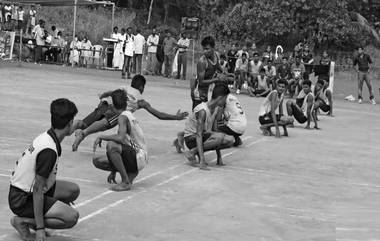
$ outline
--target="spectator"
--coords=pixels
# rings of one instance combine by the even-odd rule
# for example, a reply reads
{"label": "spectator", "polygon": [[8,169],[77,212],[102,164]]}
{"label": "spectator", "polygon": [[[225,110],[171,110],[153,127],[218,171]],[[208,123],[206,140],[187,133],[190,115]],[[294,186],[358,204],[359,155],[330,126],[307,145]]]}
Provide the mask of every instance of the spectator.
{"label": "spectator", "polygon": [[271,46],[268,45],[266,49],[263,53],[263,57],[264,61],[265,62],[270,59],[271,60],[275,59],[274,58],[274,54],[271,49]]}
{"label": "spectator", "polygon": [[266,74],[264,69],[262,67],[259,74],[253,82],[253,86],[251,85],[248,89],[250,96],[265,97],[269,94],[270,90],[269,85],[268,87],[268,82],[270,82],[270,81]]}
{"label": "spectator", "polygon": [[300,56],[296,55],[295,60],[295,61],[291,66],[291,72],[292,78],[289,82],[289,86],[288,86],[291,98],[294,94],[302,89],[302,85],[304,73],[306,72],[305,70],[305,66],[302,64]]}
{"label": "spectator", "polygon": [[70,53],[69,62],[74,66],[79,64],[79,49],[81,48],[81,44],[80,43],[77,35],[75,35],[74,39],[70,44]]}
{"label": "spectator", "polygon": [[147,66],[146,68],[147,74],[154,74],[154,68],[157,60],[156,58],[157,46],[159,41],[159,37],[156,33],[156,28],[154,28],[152,29],[152,33],[153,34],[149,35],[147,42],[148,48],[148,53]]}
{"label": "spectator", "polygon": [[258,53],[254,53],[253,55],[253,59],[249,61],[249,73],[251,81],[252,81],[257,78],[257,77],[259,74],[259,72],[262,67],[262,63],[259,59],[259,55]]}
{"label": "spectator", "polygon": [[142,58],[144,46],[146,41],[145,42],[145,38],[142,34],[141,36],[141,31],[142,30],[138,29],[136,31],[137,33],[135,37],[134,35],[134,49],[135,51],[133,59],[133,73],[141,74],[142,64]]}
{"label": "spectator", "polygon": [[57,38],[58,36],[58,30],[55,28],[57,27],[53,25],[51,28],[52,32],[52,34],[51,34],[53,38]]}
{"label": "spectator", "polygon": [[329,81],[329,77],[331,60],[326,50],[322,52],[323,53],[319,63],[319,66],[315,66],[314,72],[318,77],[318,79],[324,80],[328,85]]}
{"label": "spectator", "polygon": [[125,45],[124,56],[124,62],[122,70],[122,79],[125,79],[125,74],[127,71],[127,78],[130,79],[131,77],[130,73],[131,67],[131,61],[133,57],[134,53],[134,37],[132,34],[132,29],[133,28],[129,27],[127,29],[125,41],[124,47]]}
{"label": "spectator", "polygon": [[235,72],[237,76],[236,87],[236,94],[240,94],[243,83],[247,80],[248,66],[248,62],[247,55],[246,53],[242,53],[242,57],[238,59],[236,63]]}
{"label": "spectator", "polygon": [[228,68],[228,72],[230,73],[234,73],[236,61],[237,59],[237,45],[235,44],[233,44],[231,49],[229,50],[227,54]]}
{"label": "spectator", "polygon": [[190,44],[190,40],[187,38],[187,34],[183,32],[181,35],[180,39],[179,39],[177,44],[178,48],[178,64],[177,79],[180,79],[181,70],[182,68],[182,80],[186,80],[187,62],[187,49],[188,49]]}
{"label": "spectator", "polygon": [[304,45],[304,48],[302,52],[301,59],[303,64],[305,65],[306,71],[309,75],[312,71],[313,67],[312,65],[314,61],[313,56],[308,46],[306,45]]}
{"label": "spectator", "polygon": [[278,66],[277,71],[277,78],[280,79],[284,79],[288,81],[289,80],[291,76],[289,63],[288,62],[288,58],[285,56],[283,56],[282,59],[282,63]]}
{"label": "spectator", "polygon": [[18,16],[18,6],[16,5],[11,5],[11,19],[15,26],[16,24],[17,26]]}
{"label": "spectator", "polygon": [[[9,21],[11,21],[12,12],[12,8],[10,4],[8,3],[6,3],[4,7],[4,18],[6,22]],[[9,15],[9,19],[8,17]]]}
{"label": "spectator", "polygon": [[48,57],[52,56],[52,60],[55,62],[58,62],[58,55],[62,53],[66,43],[65,44],[65,40],[62,37],[62,33],[60,30],[57,35],[57,38],[53,38],[50,49],[46,52],[46,54]]}
{"label": "spectator", "polygon": [[243,49],[241,49],[237,52],[237,56],[238,58],[242,58],[242,54],[245,53],[248,60],[249,58],[250,57],[248,52],[247,50],[247,46],[245,45],[241,48]]}
{"label": "spectator", "polygon": [[113,33],[111,34],[111,38],[118,40],[120,36],[120,33],[118,32],[118,28],[116,25],[113,29]]}
{"label": "spectator", "polygon": [[165,37],[164,34],[160,33],[158,33],[159,37],[159,40],[157,48],[156,57],[157,61],[155,67],[155,74],[158,75],[162,75],[162,68],[164,60],[164,55],[165,57],[163,43]]}
{"label": "spectator", "polygon": [[265,73],[268,78],[269,83],[272,87],[274,90],[276,87],[276,68],[273,64],[273,61],[270,57],[267,61],[267,64],[263,67],[265,71]]}
{"label": "spectator", "polygon": [[27,28],[28,33],[32,33],[32,31],[34,28],[36,24],[36,16],[37,12],[34,5],[32,5],[30,10],[29,13],[28,27]]}
{"label": "spectator", "polygon": [[7,18],[5,23],[3,23],[3,25],[2,30],[7,31],[14,31],[14,25],[11,20],[11,16],[9,15],[7,15]]}
{"label": "spectator", "polygon": [[374,94],[373,94],[371,82],[369,78],[369,72],[370,66],[368,65],[372,64],[372,60],[370,56],[368,54],[364,53],[363,47],[359,47],[358,50],[358,54],[356,58],[354,60],[353,65],[355,68],[357,64],[357,66],[356,70],[358,74],[358,103],[361,104],[363,99],[362,97],[362,93],[363,83],[365,81],[367,85],[370,96],[370,102],[375,106],[376,102],[374,98]]}
{"label": "spectator", "polygon": [[227,73],[228,71],[228,65],[227,58],[225,54],[221,54],[219,62],[222,69],[224,73]]}
{"label": "spectator", "polygon": [[166,32],[166,36],[163,43],[164,47],[164,52],[165,72],[165,77],[166,77],[170,78],[172,69],[172,64],[174,57],[176,48],[176,44],[177,42],[175,38],[173,36],[172,38],[171,32],[167,30]]}
{"label": "spectator", "polygon": [[42,56],[42,52],[43,48],[45,45],[46,36],[44,32],[45,22],[44,20],[40,20],[38,25],[36,26],[35,31],[36,46],[35,53],[35,64],[39,63],[41,60]]}
{"label": "spectator", "polygon": [[22,6],[21,5],[18,9],[18,28],[19,30],[23,29],[24,23],[24,11]]}
{"label": "spectator", "polygon": [[118,33],[118,27],[114,27],[114,31],[111,37],[114,39],[116,39],[118,42],[114,44],[113,63],[113,67],[118,69],[122,70],[124,63],[124,53],[123,48],[124,50],[124,45],[126,38],[126,32],[124,28],[121,29],[121,33]]}
{"label": "spectator", "polygon": [[92,44],[90,40],[89,41],[87,36],[84,36],[84,37],[81,44],[81,52],[82,62],[84,66],[89,67],[89,64],[91,64],[92,56],[93,58]]}

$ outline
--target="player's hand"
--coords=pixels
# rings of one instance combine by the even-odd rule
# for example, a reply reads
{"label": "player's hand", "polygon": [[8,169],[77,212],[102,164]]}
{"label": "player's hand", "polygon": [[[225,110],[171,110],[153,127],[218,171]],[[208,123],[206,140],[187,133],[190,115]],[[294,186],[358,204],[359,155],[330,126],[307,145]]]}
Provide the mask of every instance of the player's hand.
{"label": "player's hand", "polygon": [[142,108],[144,108],[145,109],[150,107],[150,105],[147,101],[143,100],[138,100],[138,102],[137,102],[139,107]]}
{"label": "player's hand", "polygon": [[111,172],[108,177],[107,180],[108,183],[113,184],[117,184],[116,179],[115,181],[116,176],[116,172],[115,171],[111,171]]}
{"label": "player's hand", "polygon": [[44,229],[40,229],[36,231],[36,236],[35,241],[46,241],[46,234]]}
{"label": "player's hand", "polygon": [[177,116],[178,120],[182,120],[186,118],[189,114],[188,112],[181,112],[181,110],[179,109],[176,114],[176,118]]}
{"label": "player's hand", "polygon": [[93,151],[95,154],[97,147],[97,146],[101,147],[102,139],[99,137],[98,136],[93,145]]}

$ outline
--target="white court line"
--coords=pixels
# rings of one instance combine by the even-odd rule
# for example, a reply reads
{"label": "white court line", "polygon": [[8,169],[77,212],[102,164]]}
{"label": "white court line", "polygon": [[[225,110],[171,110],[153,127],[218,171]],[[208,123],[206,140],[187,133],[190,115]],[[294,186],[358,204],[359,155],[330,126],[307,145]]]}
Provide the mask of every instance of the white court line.
{"label": "white court line", "polygon": [[354,231],[359,232],[365,232],[376,231],[380,231],[380,229],[378,228],[356,228],[340,227],[336,227],[336,231],[341,231],[346,232],[344,231],[350,232]]}
{"label": "white court line", "polygon": [[266,138],[262,138],[258,140],[251,143],[246,146],[247,147],[251,147],[253,145],[257,144],[257,143],[266,141]]}

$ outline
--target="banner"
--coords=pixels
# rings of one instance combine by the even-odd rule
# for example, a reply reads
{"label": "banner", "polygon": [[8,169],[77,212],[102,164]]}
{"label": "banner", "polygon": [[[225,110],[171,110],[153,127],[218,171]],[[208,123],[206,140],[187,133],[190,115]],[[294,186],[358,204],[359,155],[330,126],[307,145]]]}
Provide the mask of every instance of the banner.
{"label": "banner", "polygon": [[15,32],[1,31],[0,32],[0,59],[10,60],[12,59],[14,44],[15,36]]}

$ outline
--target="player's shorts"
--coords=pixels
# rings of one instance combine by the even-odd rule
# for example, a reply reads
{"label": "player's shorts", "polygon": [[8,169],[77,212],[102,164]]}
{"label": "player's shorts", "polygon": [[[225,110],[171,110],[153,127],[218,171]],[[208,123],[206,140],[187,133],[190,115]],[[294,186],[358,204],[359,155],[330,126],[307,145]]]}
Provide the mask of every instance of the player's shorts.
{"label": "player's shorts", "polygon": [[232,130],[231,128],[224,124],[220,125],[219,124],[218,129],[219,131],[231,136],[238,137],[236,136],[240,136],[243,134],[239,134]]}
{"label": "player's shorts", "polygon": [[104,116],[106,119],[110,127],[115,127],[118,123],[118,118],[120,114],[116,113],[113,109],[114,108],[110,108],[107,112],[105,112]]}
{"label": "player's shorts", "polygon": [[291,106],[294,118],[301,124],[305,123],[307,120],[307,118],[301,110],[294,104],[292,105]]}
{"label": "player's shorts", "polygon": [[[270,124],[274,123],[271,113],[269,113],[262,116],[258,116],[260,117],[258,119],[260,124],[263,125]],[[279,121],[281,120],[281,116],[278,114],[276,114],[276,118],[278,122]]]}
{"label": "player's shorts", "polygon": [[[138,168],[137,160],[136,151],[134,148],[129,145],[125,144],[126,145],[122,145],[122,151],[121,155],[123,163],[124,166],[127,173],[138,173],[139,169]],[[108,152],[107,151],[107,155],[109,162],[109,163],[112,169],[116,170],[116,169],[111,160]]]}
{"label": "player's shorts", "polygon": [[322,104],[319,108],[324,112],[329,112],[331,108],[330,105],[328,105],[324,103],[325,104]]}
{"label": "player's shorts", "polygon": [[[196,139],[196,135],[189,135],[191,136],[187,136],[184,138],[186,146],[190,149],[192,149],[196,147],[197,145]],[[211,137],[211,133],[206,132],[204,133],[203,134],[203,139],[202,137],[203,143],[208,140]]]}
{"label": "player's shorts", "polygon": [[[10,208],[14,214],[20,217],[30,218],[34,218],[34,210],[33,197],[33,193],[28,193],[18,188],[11,185],[10,187],[8,199]],[[50,209],[58,200],[54,198],[55,188],[55,183],[44,195],[43,214],[46,214]]]}

